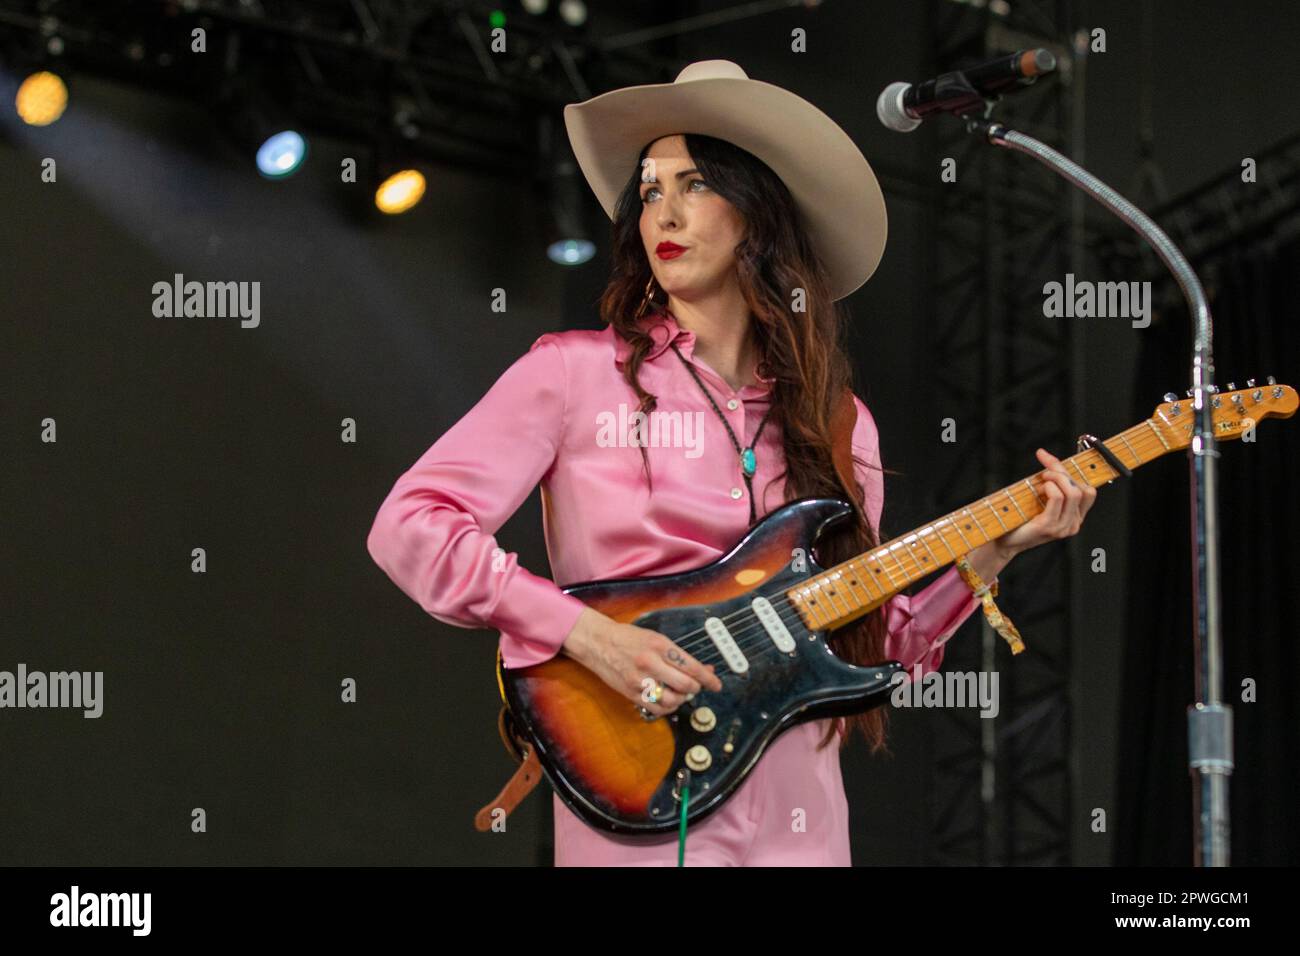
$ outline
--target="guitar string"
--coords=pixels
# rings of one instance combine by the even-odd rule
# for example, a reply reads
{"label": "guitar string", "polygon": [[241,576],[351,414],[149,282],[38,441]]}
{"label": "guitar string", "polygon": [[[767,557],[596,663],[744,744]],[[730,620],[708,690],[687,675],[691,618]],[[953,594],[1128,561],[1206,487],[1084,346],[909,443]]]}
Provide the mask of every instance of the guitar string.
{"label": "guitar string", "polygon": [[[1156,423],[1149,419],[1122,432],[1116,437],[1123,440],[1135,451],[1141,449],[1143,458],[1135,464],[1135,468],[1159,456],[1168,450],[1144,425]],[[709,651],[696,657],[703,663],[725,662],[725,658],[717,648],[716,643],[707,635],[707,629],[698,629],[681,636],[680,640],[674,642],[685,650],[702,647]],[[758,640],[754,641],[736,640],[739,649],[743,650],[747,647],[756,647],[761,648],[770,647],[775,650],[780,650],[773,644],[769,644],[761,638],[766,637],[770,638],[759,620],[756,624],[750,623],[744,628],[731,635],[734,640],[757,634]],[[996,514],[996,509],[992,509],[992,499],[1005,493],[1010,497],[1017,508],[1022,511],[1019,496],[1024,495],[1019,485],[1039,478],[1038,487],[1042,487],[1045,483],[1045,479],[1040,478],[1041,472],[1035,475],[1014,484],[1005,489],[987,496],[981,500]],[[903,572],[905,577],[910,577],[910,573],[904,563],[893,553],[897,543],[907,540],[905,536],[891,545],[882,545],[879,551],[861,555],[841,564],[855,564],[866,558],[873,558],[879,555],[886,554],[893,558],[894,562]],[[781,617],[782,621],[787,624],[792,620],[801,620],[801,616],[784,593],[779,596],[779,601],[783,601],[787,607],[793,609],[793,614],[789,617]],[[747,608],[743,608],[721,619],[725,626],[728,621],[734,621],[738,618],[754,612]],[[934,522],[930,526],[937,528],[944,523],[956,524],[952,517],[959,512],[953,512]],[[1041,507],[1038,503],[1040,499],[1037,493],[1032,493],[1033,503],[1026,502],[1026,506],[1030,508]],[[986,543],[995,539],[987,535],[980,520],[976,519],[975,524],[979,526],[981,533],[985,535]],[[944,548],[954,553],[941,532],[935,535],[943,544]],[[973,519],[974,513],[971,507],[978,507],[980,502],[976,502],[971,506],[967,506],[960,510],[967,512]],[[918,533],[914,535],[921,543],[926,543],[926,536]],[[917,566],[922,572],[922,576],[931,572],[926,570],[917,560]],[[1147,450],[1155,451],[1151,458],[1144,458]],[[1083,471],[1078,462],[1074,462],[1075,468],[1082,475]],[[895,595],[900,588],[888,593],[890,598]],[[797,584],[785,590],[795,590]],[[696,636],[701,634],[705,636],[701,639]],[[1160,449],[1155,448],[1157,444],[1162,445]],[[778,608],[777,612],[780,617],[782,613]],[[1110,465],[1102,459],[1102,464]],[[882,566],[887,562],[881,561]],[[755,616],[753,620],[758,621]]]}
{"label": "guitar string", "polygon": [[[724,626],[741,618],[749,617],[745,625],[734,630],[728,628],[730,635],[740,650],[763,645],[770,637],[761,622],[750,608],[744,607],[720,619]],[[719,650],[705,628],[683,634],[675,643],[684,650],[689,652],[704,664],[725,660],[725,656]],[[778,618],[788,626],[791,621],[801,620],[802,616],[785,592],[797,589],[798,584],[782,589],[774,605]],[[869,575],[858,574],[847,588],[849,595],[853,595],[852,587],[857,586],[871,594],[866,586],[857,584],[857,579],[870,579]],[[835,592],[828,590],[823,592],[821,599],[834,609],[834,598],[829,596]],[[895,560],[905,577],[910,577],[911,573],[903,562],[895,556]],[[917,561],[917,567],[925,573],[929,573]],[[755,635],[760,639],[756,642],[747,639]],[[705,648],[709,653],[697,652],[697,648]],[[846,604],[856,596],[849,599],[841,598]],[[886,591],[887,598],[894,595]],[[880,595],[871,595],[872,600]],[[771,596],[764,594],[768,599],[772,600]],[[788,609],[790,613],[783,613]]]}
{"label": "guitar string", "polygon": [[[673,642],[690,653],[703,663],[725,663],[725,658],[718,649],[714,641],[709,637],[705,628],[700,628],[682,635],[680,639]],[[744,650],[746,646],[753,648],[759,648],[764,646],[765,642],[761,640],[755,641],[744,640],[749,636],[756,635],[760,638],[766,636],[766,630],[759,620],[757,624],[751,623],[731,635],[736,642],[739,649]],[[910,577],[910,573],[904,563],[896,556],[892,555],[894,549],[886,546],[881,546],[879,551],[859,556],[842,563],[851,564],[866,558],[873,558],[878,554],[887,552],[893,557],[894,561],[906,576]],[[1128,430],[1139,432],[1130,443],[1136,447],[1153,448],[1153,443],[1159,441],[1138,425]],[[801,615],[783,592],[779,597],[779,601],[784,603],[793,613],[789,616],[784,616],[779,608],[777,612],[783,623],[788,625],[792,620],[801,620]],[[753,615],[752,609],[743,608],[721,619],[724,625],[746,615]],[[1031,479],[1026,479],[1012,486],[1008,486],[1011,490],[1010,495],[1019,509],[1021,503],[1016,496],[1024,494],[1017,486],[1040,476],[1035,474]],[[953,512],[931,525],[935,527],[945,522],[956,524],[952,519]],[[975,524],[980,526],[981,533],[985,534],[986,542],[996,540],[983,531],[983,526],[977,518]],[[951,553],[949,546],[941,533],[935,535]],[[695,654],[691,648],[705,648],[709,653]],[[996,492],[980,500],[986,501],[1003,493]],[[1027,505],[1031,508],[1037,506],[1038,496],[1034,495],[1034,503]],[[928,572],[917,561],[917,566],[923,571],[923,575]],[[960,510],[970,512],[972,506],[967,506]],[[918,540],[925,541],[925,536],[917,534]],[[1039,488],[1045,483],[1045,479],[1040,479]],[[799,586],[797,584],[785,590],[793,590]],[[771,643],[770,647],[777,650],[776,645]],[[756,615],[752,620],[758,621]],[[988,507],[993,508],[990,501]],[[704,635],[702,639],[697,635]],[[1083,468],[1078,468],[1081,473]],[[977,507],[979,502],[974,503]]]}

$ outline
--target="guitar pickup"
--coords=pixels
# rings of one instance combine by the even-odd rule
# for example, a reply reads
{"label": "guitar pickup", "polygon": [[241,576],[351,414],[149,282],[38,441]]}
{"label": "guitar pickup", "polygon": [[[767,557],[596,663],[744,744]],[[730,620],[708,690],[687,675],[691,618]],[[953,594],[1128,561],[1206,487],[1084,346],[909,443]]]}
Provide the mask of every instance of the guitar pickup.
{"label": "guitar pickup", "polygon": [[756,616],[777,648],[784,653],[793,653],[796,647],[796,643],[773,606],[766,598],[760,596],[755,598],[750,604]]}
{"label": "guitar pickup", "polygon": [[706,619],[705,624],[706,631],[727,665],[734,673],[741,674],[748,671],[748,660],[738,646],[723,622],[717,616]]}

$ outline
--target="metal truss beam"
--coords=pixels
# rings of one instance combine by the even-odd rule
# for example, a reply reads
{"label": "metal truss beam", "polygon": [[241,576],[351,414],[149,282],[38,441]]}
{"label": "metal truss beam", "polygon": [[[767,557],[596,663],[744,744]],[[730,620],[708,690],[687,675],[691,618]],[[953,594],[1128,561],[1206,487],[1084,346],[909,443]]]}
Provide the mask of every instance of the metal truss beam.
{"label": "metal truss beam", "polygon": [[[937,415],[958,420],[959,449],[941,468],[930,510],[941,514],[1025,475],[1031,448],[1058,446],[1077,435],[1077,347],[1071,327],[1042,320],[1042,275],[1062,276],[1076,267],[1080,250],[1069,186],[1046,170],[1022,163],[968,136],[957,120],[937,121],[938,155],[957,159],[958,182],[935,185],[934,350],[932,373]],[[981,640],[949,642],[944,669],[1000,673],[1000,713],[996,719],[981,719],[975,709],[942,710],[932,780],[933,821],[931,863],[953,865],[1065,864],[1069,862],[1070,762],[1069,648],[1072,635],[1071,559],[1065,547],[1026,552],[1008,572],[1007,609],[1023,632],[1031,652],[1012,658],[1001,638],[980,619]],[[1070,4],[1061,0],[1018,2],[1003,16],[962,4],[933,0],[935,73],[1022,48],[1042,45],[1058,55],[1058,76],[998,103],[997,117],[1069,153],[1075,142],[1070,99],[1080,94],[1084,71],[1070,40]]]}

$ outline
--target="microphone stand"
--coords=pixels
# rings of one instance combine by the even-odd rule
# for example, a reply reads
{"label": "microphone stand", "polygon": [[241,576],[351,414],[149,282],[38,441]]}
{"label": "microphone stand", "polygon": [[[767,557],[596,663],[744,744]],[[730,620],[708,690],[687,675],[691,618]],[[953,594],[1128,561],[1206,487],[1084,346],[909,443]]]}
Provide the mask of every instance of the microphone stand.
{"label": "microphone stand", "polygon": [[1210,383],[1213,372],[1211,316],[1204,290],[1183,254],[1151,219],[1121,195],[1068,158],[1038,140],[990,119],[965,115],[966,130],[973,134],[983,134],[989,143],[1030,155],[1076,186],[1139,233],[1173,273],[1188,304],[1194,324],[1194,345],[1191,370],[1195,427],[1189,447],[1191,493],[1195,676],[1195,703],[1188,708],[1189,771],[1197,778],[1193,789],[1194,859],[1195,866],[1228,866],[1230,846],[1229,780],[1233,767],[1232,709],[1223,702],[1218,545],[1219,539],[1216,473],[1217,452],[1213,435],[1210,396],[1219,389]]}

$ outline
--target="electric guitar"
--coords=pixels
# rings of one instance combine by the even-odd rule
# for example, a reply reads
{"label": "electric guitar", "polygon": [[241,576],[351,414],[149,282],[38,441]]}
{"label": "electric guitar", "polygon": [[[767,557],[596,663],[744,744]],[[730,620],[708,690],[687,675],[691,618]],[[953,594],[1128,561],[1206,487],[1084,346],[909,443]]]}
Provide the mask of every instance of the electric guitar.
{"label": "electric guitar", "polygon": [[[833,655],[826,634],[881,606],[896,593],[974,549],[1017,528],[1044,509],[1041,471],[830,569],[817,566],[812,552],[824,529],[853,516],[851,504],[836,498],[806,498],[790,502],[763,518],[725,555],[691,572],[575,584],[563,589],[614,620],[659,631],[705,664],[715,664],[722,691],[703,690],[669,717],[652,719],[581,664],[563,655],[525,668],[504,668],[498,654],[498,677],[515,743],[531,745],[547,777],[568,806],[593,827],[621,834],[665,834],[680,825],[680,769],[689,768],[688,824],[714,812],[733,794],[777,735],[804,721],[865,711],[886,702],[899,661],[856,667]],[[1097,487],[1165,454],[1188,447],[1195,428],[1192,400],[1174,401],[1171,393],[1149,418],[1103,442],[1082,435],[1079,452],[1061,463],[1075,479]],[[1264,417],[1290,417],[1297,408],[1297,391],[1270,378],[1265,386],[1211,395],[1215,441],[1236,438]]]}

